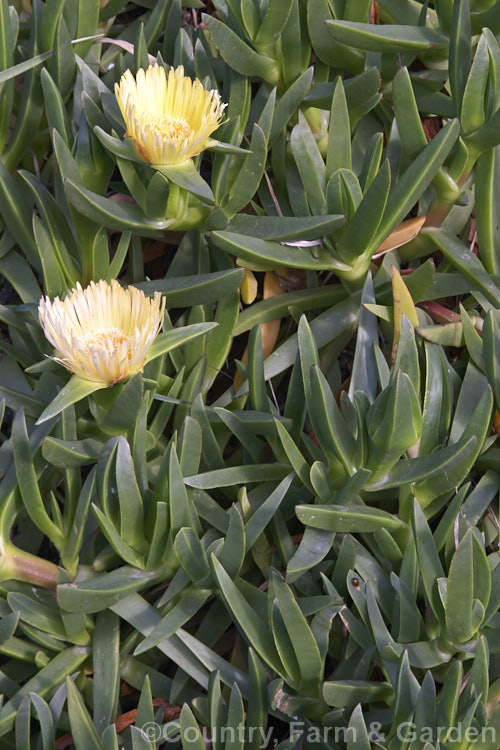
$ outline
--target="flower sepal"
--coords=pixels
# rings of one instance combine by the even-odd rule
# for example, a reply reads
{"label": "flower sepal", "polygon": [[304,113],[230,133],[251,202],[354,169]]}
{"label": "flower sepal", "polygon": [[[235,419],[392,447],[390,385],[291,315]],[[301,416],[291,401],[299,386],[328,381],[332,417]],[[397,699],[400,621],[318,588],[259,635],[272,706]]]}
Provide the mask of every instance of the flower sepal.
{"label": "flower sepal", "polygon": [[[157,175],[162,175],[168,182],[168,197],[165,209],[165,219],[172,222],[170,229],[182,231],[193,229],[201,230],[207,220],[216,209],[214,196],[210,187],[198,172],[191,159],[172,166],[152,165],[157,171]],[[151,181],[148,193],[151,205],[153,182]],[[158,197],[161,205],[161,187]]]}
{"label": "flower sepal", "polygon": [[168,180],[187,192],[191,193],[204,203],[208,205],[212,205],[216,202],[213,193],[209,185],[201,176],[197,170],[192,159],[190,159],[175,165],[152,165],[152,167],[163,174]]}
{"label": "flower sepal", "polygon": [[121,159],[132,161],[143,164],[146,163],[138,154],[131,138],[121,139],[116,136],[114,129],[111,135],[104,130],[100,126],[96,125],[93,130],[100,143],[110,152]]}
{"label": "flower sepal", "polygon": [[165,181],[163,185],[153,178],[149,184],[147,192],[147,203],[144,209],[149,218],[160,218],[170,222],[169,230],[187,231],[193,229],[200,231],[209,231],[226,228],[228,221],[228,217],[221,207],[214,205],[215,199],[212,190],[208,184],[199,174],[192,160],[189,160],[180,164],[166,167],[162,165],[152,165],[156,171],[156,178],[161,178]]}
{"label": "flower sepal", "polygon": [[[205,148],[221,153],[247,156],[251,152],[249,149],[245,149],[230,143],[228,143],[209,138],[206,144]],[[226,125],[226,122],[222,123]]]}
{"label": "flower sepal", "polygon": [[66,384],[44,410],[36,422],[37,425],[42,423],[59,415],[66,408],[78,402],[97,391],[109,387],[106,383],[87,380],[75,374],[74,373]]}
{"label": "flower sepal", "polygon": [[[200,229],[204,221],[210,217],[207,206],[213,206],[215,200],[212,190],[208,184],[201,176],[196,168],[192,159],[173,165],[147,164],[138,155],[135,147],[130,139],[121,140],[107,133],[96,125],[94,132],[100,141],[114,156],[140,164],[162,174],[167,179],[170,187],[175,186],[179,189],[170,190],[170,201],[166,203],[164,213],[160,216],[155,213],[154,217],[144,206],[148,219],[158,220],[173,219],[175,223],[171,225],[169,229],[184,230],[192,228]],[[207,147],[227,153],[249,154],[248,150],[210,139]],[[153,190],[153,184],[151,179],[147,190]],[[179,195],[181,189],[185,195]]]}
{"label": "flower sepal", "polygon": [[121,383],[116,384],[104,390],[97,391],[89,396],[89,408],[100,430],[107,435],[112,436],[123,434],[135,425],[140,411],[143,393],[143,379],[141,374],[137,373]]}
{"label": "flower sepal", "polygon": [[[140,165],[139,170],[143,173],[138,182],[141,191],[132,191],[132,196],[140,206],[145,215],[145,221],[169,222],[168,229],[175,230],[200,229],[211,214],[209,207],[213,206],[215,199],[211,188],[198,172],[192,159],[170,166],[149,164],[140,159],[132,142],[128,139],[121,141],[97,127],[95,131],[101,142],[119,160],[128,160]],[[166,184],[161,184],[157,178],[163,174]],[[146,201],[140,199],[142,191],[146,197]],[[94,202],[100,199],[94,197]]]}

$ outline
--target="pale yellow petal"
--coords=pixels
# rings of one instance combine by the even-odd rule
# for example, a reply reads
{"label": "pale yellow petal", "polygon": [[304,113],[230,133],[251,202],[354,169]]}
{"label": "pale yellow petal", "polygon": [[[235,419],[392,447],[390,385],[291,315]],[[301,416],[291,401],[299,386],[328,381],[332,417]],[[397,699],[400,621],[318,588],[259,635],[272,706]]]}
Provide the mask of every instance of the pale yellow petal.
{"label": "pale yellow petal", "polygon": [[131,138],[140,157],[153,164],[171,165],[180,163],[200,153],[205,147],[210,134],[219,127],[226,105],[221,103],[218,91],[206,90],[198,79],[192,80],[184,75],[184,67],[171,68],[167,74],[163,66],[154,65],[145,70],[140,68],[135,78],[129,69],[124,73],[119,84],[115,84],[115,94],[126,125],[126,136]]}
{"label": "pale yellow petal", "polygon": [[114,279],[110,284],[102,280],[97,283],[91,282],[85,290],[78,284],[62,302],[58,297],[52,301],[47,297],[39,301],[39,319],[47,338],[56,350],[55,359],[72,372],[86,379],[111,385],[122,381],[132,374],[142,372],[149,349],[162,325],[166,301],[158,292],[152,299],[146,297],[142,291],[132,286],[125,289]]}

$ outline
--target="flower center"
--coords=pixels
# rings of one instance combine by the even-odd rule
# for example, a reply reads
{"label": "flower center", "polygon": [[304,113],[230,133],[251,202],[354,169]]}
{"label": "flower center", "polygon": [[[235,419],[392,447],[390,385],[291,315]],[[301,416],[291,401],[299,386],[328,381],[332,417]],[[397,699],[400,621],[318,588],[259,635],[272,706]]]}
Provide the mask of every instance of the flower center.
{"label": "flower center", "polygon": [[142,125],[160,133],[161,137],[165,139],[183,142],[185,140],[190,138],[193,134],[193,130],[187,121],[181,118],[168,114],[164,114],[152,112],[147,112],[142,117]]}
{"label": "flower center", "polygon": [[132,354],[130,337],[124,333],[122,329],[115,327],[96,329],[78,338],[86,353],[92,354],[97,351],[102,350],[106,350],[111,356],[125,341],[128,345],[128,359],[130,359]]}

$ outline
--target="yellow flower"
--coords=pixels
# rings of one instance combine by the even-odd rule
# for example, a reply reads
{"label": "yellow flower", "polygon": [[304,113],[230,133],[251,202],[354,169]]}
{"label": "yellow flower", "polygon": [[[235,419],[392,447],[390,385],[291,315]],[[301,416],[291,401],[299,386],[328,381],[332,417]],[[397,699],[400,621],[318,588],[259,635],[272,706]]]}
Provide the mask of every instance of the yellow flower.
{"label": "yellow flower", "polygon": [[102,280],[83,289],[80,284],[62,301],[57,297],[52,301],[47,297],[41,299],[38,308],[40,321],[46,337],[56,349],[55,359],[70,371],[87,380],[112,385],[122,381],[132,374],[142,372],[148,352],[162,325],[166,301],[158,291],[153,298],[147,298],[141,290],[131,286],[125,289],[114,279],[110,284]]}
{"label": "yellow flower", "polygon": [[152,65],[147,70],[139,69],[135,78],[129,69],[121,78],[119,85],[115,83],[115,92],[127,129],[125,135],[132,139],[141,158],[155,165],[175,165],[194,157],[204,149],[211,133],[218,128],[226,105],[221,103],[219,93],[214,90],[207,91],[198,79],[192,80],[184,75],[183,65],[171,70],[167,73],[162,65]]}

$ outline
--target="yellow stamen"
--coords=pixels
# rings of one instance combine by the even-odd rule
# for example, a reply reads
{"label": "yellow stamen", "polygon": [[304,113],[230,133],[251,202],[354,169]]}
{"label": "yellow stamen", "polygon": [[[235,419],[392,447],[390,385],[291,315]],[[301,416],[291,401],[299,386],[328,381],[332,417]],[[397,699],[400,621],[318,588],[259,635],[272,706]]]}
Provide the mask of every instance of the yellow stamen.
{"label": "yellow stamen", "polygon": [[168,114],[152,113],[154,112],[143,115],[141,122],[142,127],[150,128],[155,130],[160,134],[162,138],[179,141],[181,144],[186,138],[191,138],[193,134],[193,130],[188,123],[184,119]]}
{"label": "yellow stamen", "polygon": [[126,335],[122,330],[115,327],[100,329],[86,334],[78,339],[86,353],[92,354],[96,351],[104,349],[113,354],[123,343],[127,343],[128,359],[130,359],[132,355],[131,349],[132,341],[131,337]]}

